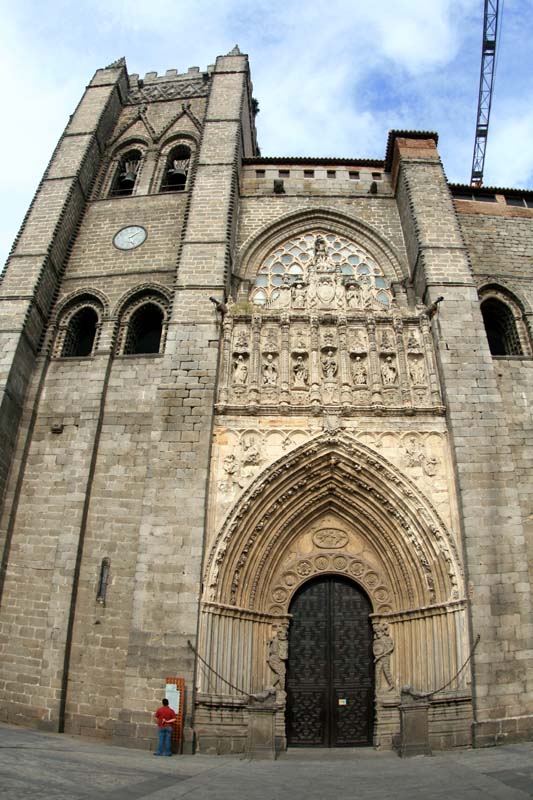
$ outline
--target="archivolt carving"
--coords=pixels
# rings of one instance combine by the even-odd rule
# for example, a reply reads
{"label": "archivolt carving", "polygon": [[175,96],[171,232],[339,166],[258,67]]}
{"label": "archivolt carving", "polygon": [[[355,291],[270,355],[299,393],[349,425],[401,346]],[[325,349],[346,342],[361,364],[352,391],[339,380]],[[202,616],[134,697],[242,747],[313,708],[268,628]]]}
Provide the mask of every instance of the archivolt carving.
{"label": "archivolt carving", "polygon": [[248,278],[255,277],[260,263],[265,259],[269,252],[289,236],[303,234],[313,227],[322,228],[358,242],[371,256],[384,266],[387,275],[390,280],[402,280],[407,273],[399,255],[373,226],[353,216],[348,217],[331,208],[323,207],[312,209],[307,208],[297,211],[293,211],[253,233],[240,249],[238,257],[238,271],[241,276]]}
{"label": "archivolt carving", "polygon": [[291,598],[300,585],[310,578],[318,574],[328,573],[343,574],[356,580],[366,591],[372,601],[375,612],[382,614],[392,612],[392,593],[383,575],[360,555],[355,555],[348,552],[341,554],[333,552],[329,553],[326,552],[289,560],[282,566],[281,581],[272,588],[271,597],[272,604],[267,611],[273,614],[283,614],[287,612]]}
{"label": "archivolt carving", "polygon": [[321,569],[350,573],[355,555],[343,549],[327,553],[318,549],[287,568],[284,583],[272,583],[286,559],[294,541],[319,518],[332,513],[343,522],[342,529],[351,529],[379,555],[382,575],[377,574],[374,588],[368,582],[374,580],[370,570],[364,572],[368,594],[382,587],[388,594],[381,593],[375,607],[389,603],[392,610],[421,606],[456,598],[463,595],[461,568],[455,542],[435,510],[416,486],[381,457],[343,431],[322,434],[274,462],[245,490],[220,531],[207,561],[205,575],[206,599],[265,611],[270,607],[287,608],[288,598],[281,602],[282,590],[289,590],[286,574],[295,576],[295,585]]}

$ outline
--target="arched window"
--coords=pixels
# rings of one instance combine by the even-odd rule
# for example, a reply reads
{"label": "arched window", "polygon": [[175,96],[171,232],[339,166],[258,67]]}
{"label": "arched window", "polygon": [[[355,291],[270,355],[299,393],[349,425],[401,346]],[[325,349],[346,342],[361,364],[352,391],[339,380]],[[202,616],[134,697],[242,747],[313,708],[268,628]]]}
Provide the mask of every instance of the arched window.
{"label": "arched window", "polygon": [[[295,308],[304,308],[313,289],[311,285],[318,273],[328,273],[328,279],[339,288],[339,303],[348,309],[367,309],[386,310],[390,308],[393,297],[390,284],[379,265],[358,245],[343,236],[322,230],[311,230],[296,235],[276,246],[261,264],[251,292],[251,300],[255,305],[276,307],[281,304]],[[284,299],[284,295],[291,295],[290,301]]]}
{"label": "arched window", "polygon": [[152,354],[160,352],[161,341],[164,321],[164,314],[161,308],[154,303],[146,302],[136,309],[129,319],[123,354]]}
{"label": "arched window", "polygon": [[491,354],[496,356],[515,355],[524,355],[513,312],[507,304],[495,297],[489,297],[481,303],[481,310],[484,322]]}
{"label": "arched window", "polygon": [[190,148],[186,145],[180,144],[171,150],[166,162],[161,188],[161,192],[172,192],[183,191],[186,186],[191,156]]}
{"label": "arched window", "polygon": [[110,197],[120,197],[132,195],[134,189],[141,161],[142,155],[138,149],[130,150],[121,157],[115,175],[110,192]]}
{"label": "arched window", "polygon": [[71,317],[65,330],[61,354],[62,357],[82,357],[91,356],[96,336],[98,321],[98,316],[93,307],[85,306],[80,309]]}

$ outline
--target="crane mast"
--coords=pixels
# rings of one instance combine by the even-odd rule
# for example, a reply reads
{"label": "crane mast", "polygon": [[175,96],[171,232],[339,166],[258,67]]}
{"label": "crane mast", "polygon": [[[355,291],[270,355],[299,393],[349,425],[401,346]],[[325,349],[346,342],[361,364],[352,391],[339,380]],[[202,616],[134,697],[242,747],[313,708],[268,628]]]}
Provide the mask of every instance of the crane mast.
{"label": "crane mast", "polygon": [[476,131],[471,176],[471,186],[481,186],[483,182],[484,163],[489,124],[494,78],[498,24],[499,0],[484,0],[484,18],[482,52]]}

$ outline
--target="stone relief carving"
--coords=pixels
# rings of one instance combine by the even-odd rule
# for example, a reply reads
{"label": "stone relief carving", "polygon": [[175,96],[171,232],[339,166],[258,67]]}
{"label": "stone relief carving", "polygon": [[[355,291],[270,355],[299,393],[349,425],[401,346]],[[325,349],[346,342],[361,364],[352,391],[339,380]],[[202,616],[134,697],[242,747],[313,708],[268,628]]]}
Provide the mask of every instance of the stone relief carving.
{"label": "stone relief carving", "polygon": [[[375,568],[360,557],[356,557],[348,553],[322,553],[298,558],[296,561],[289,561],[284,568],[281,575],[281,583],[277,583],[273,590],[271,595],[274,605],[270,606],[269,613],[280,614],[285,613],[287,602],[291,592],[300,584],[313,575],[329,571],[345,574],[356,579],[376,602],[376,608],[379,613],[387,613],[392,610],[390,589],[385,584],[383,578]],[[339,530],[339,534],[345,533]],[[322,549],[323,545],[317,545]]]}
{"label": "stone relief carving", "polygon": [[231,493],[236,488],[243,488],[257,472],[262,462],[262,459],[257,441],[256,436],[250,434],[243,437],[236,451],[225,456],[222,461],[222,470],[224,474],[223,480],[219,482],[219,487],[222,492],[226,494]]}
{"label": "stone relief carving", "polygon": [[209,89],[209,84],[203,80],[196,81],[184,81],[164,83],[159,83],[151,85],[146,85],[131,91],[128,96],[128,103],[133,104],[141,103],[146,101],[151,102],[159,100],[170,100],[183,98],[207,96]]}
{"label": "stone relief carving", "polygon": [[394,643],[390,635],[388,623],[375,623],[374,628],[373,651],[375,666],[375,675],[376,691],[379,693],[384,690],[389,692],[397,688],[391,674],[390,663],[391,656],[394,651]]}
{"label": "stone relief carving", "polygon": [[[341,253],[325,242],[325,236],[316,236],[307,254],[306,273],[282,274],[285,262],[277,261],[270,266],[276,295],[251,315],[245,296],[237,303],[228,302],[223,324],[224,333],[220,380],[218,386],[217,411],[235,408],[241,413],[257,414],[262,408],[283,406],[297,414],[309,408],[316,414],[321,407],[342,406],[345,416],[360,409],[394,409],[401,414],[410,414],[418,408],[440,415],[444,414],[431,336],[426,317],[402,306],[374,304],[372,292],[382,292],[381,284],[372,288],[374,280],[385,281],[364,265],[366,272],[348,279],[339,268]],[[351,315],[350,303],[359,305]]]}
{"label": "stone relief carving", "polygon": [[437,473],[439,464],[436,458],[426,452],[426,448],[422,442],[415,436],[410,436],[405,447],[405,462],[407,467],[414,467],[421,466],[425,474],[430,477],[434,477]]}
{"label": "stone relief carving", "polygon": [[[428,602],[438,601],[434,572],[440,559],[448,575],[451,586],[450,598],[455,599],[460,596],[460,563],[455,542],[430,506],[415,502],[418,495],[415,485],[389,468],[381,457],[358,443],[356,462],[352,464],[351,487],[379,504],[410,543],[421,567],[423,579],[427,586]],[[286,567],[287,576],[275,586],[271,599],[270,613],[286,613],[282,604],[288,588],[325,569],[332,568],[357,578],[378,601],[376,608],[381,614],[392,610],[390,594],[374,567],[364,566],[358,557],[338,552],[331,541],[324,540],[322,546],[316,538],[312,541],[318,551],[316,556],[308,555]],[[224,524],[214,550],[206,581],[210,600],[215,598],[218,581],[218,569],[233,533],[255,498],[263,496],[267,485],[290,476],[302,458],[311,456],[320,446],[320,439],[335,442],[335,452],[327,456],[330,467],[336,474],[340,455],[347,446],[346,456],[353,458],[355,440],[341,429],[334,431],[332,437],[327,430],[312,449],[295,451],[287,460],[272,463],[267,469],[261,483],[254,484],[243,496],[236,516],[232,513]],[[265,453],[265,436],[276,436],[279,448],[294,432],[276,429],[262,435],[244,430],[239,441],[234,446],[233,458],[224,457],[220,462],[229,483],[241,487],[256,474]],[[233,577],[231,597],[235,597],[240,585],[240,576],[255,540],[262,536],[277,513],[302,495],[309,478],[304,472],[300,480],[288,486],[255,522],[249,541],[243,549],[238,568]],[[299,505],[292,514],[285,518],[282,527],[269,534],[267,547],[256,568],[250,601],[252,608],[256,586],[271,549],[285,530],[296,524],[302,512]],[[413,510],[414,517],[406,515],[404,508],[378,489],[368,470],[380,472],[380,480],[393,484]],[[412,599],[409,574],[404,571],[403,556],[385,528],[382,533],[384,545],[392,552],[402,573],[406,596]],[[313,503],[320,504],[330,491],[326,482],[321,492],[313,494]],[[430,538],[420,536],[420,526],[431,529]],[[335,549],[342,562],[332,562],[333,553],[323,551]],[[341,418],[334,415],[340,424]],[[390,432],[382,436],[393,436]]]}
{"label": "stone relief carving", "polygon": [[348,536],[346,532],[340,529],[327,528],[314,533],[312,539],[316,547],[327,549],[335,549],[345,547],[348,541]]}

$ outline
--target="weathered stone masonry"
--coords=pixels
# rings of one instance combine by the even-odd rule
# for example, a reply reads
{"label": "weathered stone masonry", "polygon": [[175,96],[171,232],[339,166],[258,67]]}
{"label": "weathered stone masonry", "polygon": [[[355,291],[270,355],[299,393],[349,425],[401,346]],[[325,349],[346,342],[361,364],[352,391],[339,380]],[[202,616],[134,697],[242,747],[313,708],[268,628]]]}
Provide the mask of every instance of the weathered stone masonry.
{"label": "weathered stone masonry", "polygon": [[[272,692],[277,749],[285,747],[298,711],[284,686],[283,648],[277,648],[297,593],[324,575],[350,582],[368,597],[375,640],[392,647],[384,672],[377,662],[369,731],[376,747],[397,745],[402,685],[429,694],[429,736],[433,749],[469,744],[484,745],[530,737],[533,717],[531,624],[532,528],[531,320],[533,236],[531,194],[448,186],[432,134],[392,132],[385,160],[260,158],[257,153],[248,59],[236,49],[203,72],[129,75],[123,60],[97,71],[64,132],[17,238],[0,284],[1,438],[0,714],[9,721],[149,748],[155,739],[151,715],[169,675],[186,679],[184,748],[209,753],[245,751],[252,693]],[[159,319],[156,345],[144,342],[146,320]],[[505,354],[492,354],[485,325],[501,340]],[[165,189],[168,174],[180,176],[180,191]],[[216,674],[195,661],[189,640]],[[88,345],[82,337],[87,320],[95,320]],[[479,636],[471,664],[461,670]]]}

